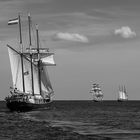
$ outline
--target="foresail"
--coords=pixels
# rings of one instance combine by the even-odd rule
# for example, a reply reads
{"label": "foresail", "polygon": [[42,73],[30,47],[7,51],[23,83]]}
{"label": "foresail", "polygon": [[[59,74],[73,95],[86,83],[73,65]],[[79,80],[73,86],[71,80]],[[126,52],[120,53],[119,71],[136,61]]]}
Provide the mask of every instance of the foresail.
{"label": "foresail", "polygon": [[8,50],[10,62],[12,75],[13,85],[13,87],[19,89],[17,90],[23,91],[22,78],[21,62],[21,59],[20,54],[10,47],[8,47]]}
{"label": "foresail", "polygon": [[49,94],[53,93],[53,89],[51,84],[47,70],[48,69],[44,66],[43,65],[41,74],[41,78],[42,86],[41,84],[42,88],[42,92],[44,93],[44,97],[46,95],[51,95]]}

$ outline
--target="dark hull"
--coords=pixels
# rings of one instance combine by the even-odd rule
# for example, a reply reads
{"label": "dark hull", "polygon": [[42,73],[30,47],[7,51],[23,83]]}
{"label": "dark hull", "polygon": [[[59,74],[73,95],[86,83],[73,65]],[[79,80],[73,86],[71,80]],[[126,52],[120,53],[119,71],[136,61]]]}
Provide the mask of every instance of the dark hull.
{"label": "dark hull", "polygon": [[121,102],[125,102],[129,100],[123,100],[119,99],[116,101]]}
{"label": "dark hull", "polygon": [[92,100],[95,102],[101,102],[103,100]]}
{"label": "dark hull", "polygon": [[11,111],[15,111],[24,112],[38,109],[45,108],[49,108],[51,103],[52,102],[50,102],[39,104],[30,103],[17,101],[14,101],[10,102],[6,102],[6,104],[9,110]]}
{"label": "dark hull", "polygon": [[93,99],[94,102],[102,102],[104,100],[101,98],[99,99]]}

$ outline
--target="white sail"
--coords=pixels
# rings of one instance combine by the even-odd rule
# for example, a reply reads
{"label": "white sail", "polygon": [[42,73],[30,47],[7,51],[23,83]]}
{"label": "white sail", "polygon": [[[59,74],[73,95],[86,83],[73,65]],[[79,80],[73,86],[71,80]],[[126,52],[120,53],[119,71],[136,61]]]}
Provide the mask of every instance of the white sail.
{"label": "white sail", "polygon": [[122,93],[122,99],[127,99],[125,97],[125,93],[123,91]]}
{"label": "white sail", "polygon": [[127,100],[127,96],[125,92],[123,94],[125,95],[123,95],[125,100]]}
{"label": "white sail", "polygon": [[18,90],[23,91],[22,77],[21,62],[21,58],[19,54],[15,51],[12,49],[8,47],[8,50],[10,62],[12,75],[13,85],[14,89],[16,87]]}
{"label": "white sail", "polygon": [[[25,57],[23,57],[23,65],[24,73],[23,71],[24,79],[25,89],[25,93],[29,93],[32,94],[32,81],[31,83],[32,79],[31,81],[31,75],[30,62],[29,60],[25,59]],[[20,65],[20,67],[21,67],[21,66]]]}
{"label": "white sail", "polygon": [[[41,94],[40,92],[39,78],[38,73],[38,67],[37,66],[33,64],[33,74],[34,88],[34,94],[36,95],[40,95],[40,93],[44,98],[45,94],[50,93],[51,90],[53,90],[50,82],[49,77],[47,74],[47,70],[45,66],[43,66],[39,69],[41,69]],[[27,67],[30,68],[30,66]],[[30,65],[30,62],[29,63]],[[31,79],[30,80],[31,82]]]}
{"label": "white sail", "polygon": [[121,100],[127,100],[128,99],[127,94],[125,88],[122,87],[122,90],[119,86],[119,95],[118,99]]}
{"label": "white sail", "polygon": [[104,94],[100,91],[99,90],[99,95],[103,96],[102,95]]}
{"label": "white sail", "polygon": [[122,90],[120,93],[120,97],[119,98],[124,100],[127,99],[126,95]]}
{"label": "white sail", "polygon": [[46,57],[42,58],[41,59],[42,63],[46,65],[55,65],[54,57],[53,56],[55,55],[52,54]]}
{"label": "white sail", "polygon": [[119,99],[123,99],[123,92],[121,91],[119,91]]}
{"label": "white sail", "polygon": [[51,84],[47,70],[47,69],[44,65],[42,68],[41,77],[42,85],[43,89],[42,87],[42,92],[44,93],[44,97],[46,95],[49,96],[52,92],[53,94],[53,89]]}
{"label": "white sail", "polygon": [[[13,83],[13,87],[20,91],[23,91],[22,74],[21,61],[21,57],[20,53],[19,53],[10,47],[8,47],[9,56],[10,60],[12,75]],[[24,57],[23,58],[23,69],[24,69],[23,73],[24,77],[25,89],[25,93],[30,93],[31,95],[32,91],[31,75],[30,62],[30,61]],[[35,83],[34,88],[35,86],[35,92],[39,94],[38,82],[36,83],[37,82],[33,82]],[[37,74],[35,66],[34,65],[34,70],[35,80],[37,76],[35,75]]]}
{"label": "white sail", "polygon": [[34,88],[34,94],[37,95],[37,94],[40,95],[40,91],[39,82],[38,69],[34,64],[33,67],[33,74]]}

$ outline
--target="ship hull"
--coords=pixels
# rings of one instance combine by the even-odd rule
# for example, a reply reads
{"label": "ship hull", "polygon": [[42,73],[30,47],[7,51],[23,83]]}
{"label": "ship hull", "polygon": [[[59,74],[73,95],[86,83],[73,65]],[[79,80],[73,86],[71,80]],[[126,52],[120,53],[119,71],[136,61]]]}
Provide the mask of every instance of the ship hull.
{"label": "ship hull", "polygon": [[10,111],[14,111],[23,112],[35,110],[39,109],[48,108],[50,107],[51,102],[43,103],[40,104],[30,103],[18,101],[10,101],[12,102],[8,101],[6,103],[7,107]]}
{"label": "ship hull", "polygon": [[93,100],[93,102],[101,102],[103,100]]}
{"label": "ship hull", "polygon": [[129,100],[121,99],[116,100],[119,102],[124,102]]}

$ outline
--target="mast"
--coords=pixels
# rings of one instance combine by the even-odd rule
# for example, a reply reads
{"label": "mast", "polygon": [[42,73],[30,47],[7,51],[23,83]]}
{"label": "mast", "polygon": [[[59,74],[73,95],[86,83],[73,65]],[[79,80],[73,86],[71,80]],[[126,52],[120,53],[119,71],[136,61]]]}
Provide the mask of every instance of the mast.
{"label": "mast", "polygon": [[125,88],[126,87],[122,86],[123,92],[123,99],[125,100],[126,99]]}
{"label": "mast", "polygon": [[21,23],[20,14],[18,15],[19,23],[19,29],[20,39],[20,43],[19,41],[20,45],[21,51],[20,57],[21,55],[21,62],[22,74],[22,78],[23,88],[23,92],[25,92],[25,86],[24,73],[23,60],[23,47],[22,40],[21,27]]}
{"label": "mast", "polygon": [[125,85],[124,86],[124,87],[125,99],[128,99],[128,97]]}
{"label": "mast", "polygon": [[124,89],[122,84],[122,91],[124,94]]}
{"label": "mast", "polygon": [[29,42],[30,54],[31,68],[31,73],[32,87],[32,93],[34,96],[34,84],[33,71],[32,57],[31,46],[32,46],[31,37],[31,19],[30,14],[29,12],[28,17],[29,31]]}
{"label": "mast", "polygon": [[124,84],[124,92],[126,95],[126,89]]}
{"label": "mast", "polygon": [[120,84],[119,86],[119,90],[118,99],[120,99],[122,95],[122,92]]}
{"label": "mast", "polygon": [[21,52],[23,52],[22,39],[21,26],[21,21],[20,14],[18,15],[19,23],[19,30],[20,38],[20,42]]}
{"label": "mast", "polygon": [[41,65],[40,66],[41,62],[40,57],[39,44],[39,38],[38,29],[38,25],[36,25],[36,29],[37,41],[37,45],[38,59],[38,77],[39,81],[37,82],[39,82],[39,86],[40,94],[41,96],[41,69],[40,71]]}

